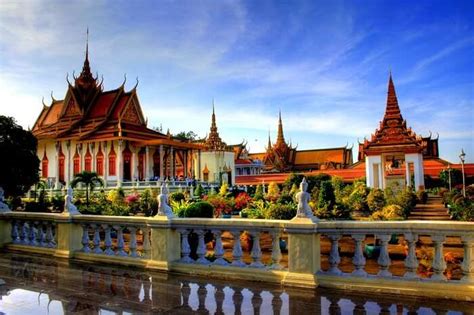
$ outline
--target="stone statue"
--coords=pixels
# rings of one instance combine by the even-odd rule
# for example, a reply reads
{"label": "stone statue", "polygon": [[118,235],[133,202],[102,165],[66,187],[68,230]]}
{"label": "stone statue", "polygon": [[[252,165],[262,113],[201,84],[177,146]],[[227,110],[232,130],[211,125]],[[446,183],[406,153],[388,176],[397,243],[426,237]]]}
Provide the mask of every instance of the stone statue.
{"label": "stone statue", "polygon": [[161,187],[161,191],[158,197],[157,196],[158,202],[158,211],[156,216],[166,216],[170,218],[174,217],[174,215],[171,208],[168,204],[168,186],[164,184]]}
{"label": "stone statue", "polygon": [[0,213],[9,212],[11,211],[8,206],[4,201],[4,191],[2,187],[0,187]]}
{"label": "stone statue", "polygon": [[73,191],[72,187],[68,187],[67,192],[65,198],[65,203],[64,208],[63,215],[74,215],[81,214],[77,209],[77,208],[73,203]]}
{"label": "stone statue", "polygon": [[314,218],[314,216],[311,208],[309,205],[310,198],[310,194],[307,191],[308,185],[305,178],[304,177],[302,181],[300,184],[300,190],[301,191],[296,194],[296,198],[298,203],[297,208],[297,213],[296,217],[301,218]]}

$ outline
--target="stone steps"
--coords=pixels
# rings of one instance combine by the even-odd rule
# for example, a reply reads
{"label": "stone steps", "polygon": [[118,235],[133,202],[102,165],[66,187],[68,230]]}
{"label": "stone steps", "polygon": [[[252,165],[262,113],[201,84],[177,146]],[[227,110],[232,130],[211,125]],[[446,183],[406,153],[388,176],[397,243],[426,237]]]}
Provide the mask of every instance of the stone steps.
{"label": "stone steps", "polygon": [[450,220],[447,210],[444,206],[443,202],[441,197],[437,196],[429,196],[426,204],[418,204],[415,208],[410,214],[408,218],[410,220],[437,220],[435,221],[444,220]]}

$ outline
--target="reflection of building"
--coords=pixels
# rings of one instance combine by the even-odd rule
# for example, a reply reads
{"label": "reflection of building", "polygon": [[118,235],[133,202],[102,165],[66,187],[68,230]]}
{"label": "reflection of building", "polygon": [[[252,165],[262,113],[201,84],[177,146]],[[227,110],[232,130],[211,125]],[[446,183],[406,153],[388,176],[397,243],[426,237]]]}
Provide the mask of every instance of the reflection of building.
{"label": "reflection of building", "polygon": [[317,170],[340,169],[346,168],[352,164],[352,149],[346,147],[322,149],[298,150],[290,144],[285,141],[282,121],[280,112],[279,117],[277,139],[273,146],[269,137],[265,153],[252,153],[247,155],[251,158],[262,161],[264,166],[263,173],[297,172],[304,172]]}
{"label": "reflection of building", "polygon": [[88,48],[86,54],[82,71],[73,84],[69,83],[64,100],[53,100],[50,106],[45,105],[35,123],[32,131],[38,140],[38,155],[41,161],[41,177],[50,181],[57,188],[73,179],[74,175],[84,170],[97,172],[110,185],[120,185],[125,182],[154,179],[175,178],[180,176],[191,177],[194,173],[192,166],[192,154],[202,147],[199,145],[175,140],[163,134],[148,128],[137,95],[136,86],[130,91],[126,92],[123,84],[115,90],[103,91],[103,86],[91,73],[88,57]]}
{"label": "reflection of building", "polygon": [[203,149],[200,153],[200,162],[196,163],[195,168],[200,170],[201,177],[204,181],[222,183],[227,183],[232,186],[235,182],[234,152],[233,148],[229,146],[220,138],[217,127],[214,106],[212,114],[210,132],[203,144]]}

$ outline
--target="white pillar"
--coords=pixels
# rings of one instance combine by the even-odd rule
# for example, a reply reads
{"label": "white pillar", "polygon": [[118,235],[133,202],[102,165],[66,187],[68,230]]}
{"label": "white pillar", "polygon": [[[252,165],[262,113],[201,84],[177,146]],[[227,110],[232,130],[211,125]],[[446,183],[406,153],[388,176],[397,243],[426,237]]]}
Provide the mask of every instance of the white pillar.
{"label": "white pillar", "polygon": [[410,162],[406,161],[405,160],[406,172],[406,183],[407,187],[411,186],[410,166]]}
{"label": "white pillar", "polygon": [[66,186],[69,187],[69,184],[72,170],[71,172],[71,169],[72,165],[71,160],[71,142],[72,141],[68,140],[66,142],[66,148],[65,167],[65,178]]}
{"label": "white pillar", "polygon": [[421,153],[416,153],[412,154],[406,154],[405,157],[405,162],[408,167],[409,163],[413,163],[414,172],[415,190],[416,191],[420,190],[421,189],[419,188],[424,189],[424,172],[423,157]]}
{"label": "white pillar", "polygon": [[160,145],[159,148],[159,160],[160,166],[159,164],[160,170],[160,174],[159,176],[161,181],[163,181],[164,177],[164,169],[163,165],[164,159],[164,154],[163,145]]}
{"label": "white pillar", "polygon": [[136,149],[132,150],[132,157],[131,166],[132,170],[131,174],[132,178],[132,182],[133,182],[137,181],[138,177],[138,148],[134,148]]}
{"label": "white pillar", "polygon": [[151,179],[151,171],[150,164],[151,166],[150,159],[150,153],[149,146],[146,146],[145,149],[145,162],[144,160],[145,166],[145,170],[144,174],[145,180],[148,180],[150,177]]}
{"label": "white pillar", "polygon": [[96,149],[96,144],[97,143],[93,142],[90,144],[91,152],[91,171],[96,172],[97,172],[96,164],[97,162],[96,160],[97,156],[97,152],[99,148],[98,149],[98,145]]}
{"label": "white pillar", "polygon": [[201,169],[202,171],[201,166],[201,150],[198,150],[198,160],[197,175],[198,175],[197,178],[199,180],[201,180]]}
{"label": "white pillar", "polygon": [[379,183],[380,187],[384,186],[381,180],[381,166],[376,168],[377,172],[376,173],[374,165],[378,164],[381,165],[381,156],[366,156],[365,160],[366,166],[366,181],[367,187],[372,187],[373,189],[375,182],[375,175],[379,179]]}

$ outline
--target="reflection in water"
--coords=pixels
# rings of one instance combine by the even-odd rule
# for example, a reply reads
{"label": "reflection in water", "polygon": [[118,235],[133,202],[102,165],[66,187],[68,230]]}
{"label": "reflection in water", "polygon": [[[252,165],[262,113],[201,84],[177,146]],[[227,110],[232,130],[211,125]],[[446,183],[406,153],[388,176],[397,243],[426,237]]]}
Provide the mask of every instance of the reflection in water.
{"label": "reflection in water", "polygon": [[182,314],[192,313],[211,314],[392,314],[468,314],[474,313],[474,304],[467,303],[408,299],[394,296],[377,297],[370,294],[356,294],[326,289],[310,290],[297,290],[262,284],[222,281],[180,276],[170,276],[166,274],[119,267],[79,264],[37,256],[13,254],[3,254],[0,258],[0,277],[7,283],[0,287],[0,311],[6,314],[132,314],[155,313]]}

